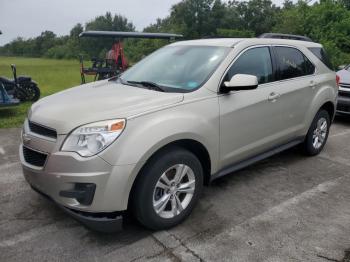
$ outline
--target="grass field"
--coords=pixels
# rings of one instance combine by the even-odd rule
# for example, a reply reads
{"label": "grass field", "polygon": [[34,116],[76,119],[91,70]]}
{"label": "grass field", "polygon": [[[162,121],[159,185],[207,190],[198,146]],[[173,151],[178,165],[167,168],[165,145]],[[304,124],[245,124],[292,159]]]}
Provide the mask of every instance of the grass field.
{"label": "grass field", "polygon": [[[77,60],[57,60],[51,59],[29,58],[7,57],[0,57],[0,76],[12,77],[10,66],[12,64],[16,64],[17,68],[17,75],[26,75],[31,76],[33,80],[37,82],[41,91],[41,97],[43,97],[57,92],[80,84],[79,63]],[[24,103],[18,106],[7,108],[0,108],[0,128],[17,127],[21,126],[28,110],[32,103]]]}

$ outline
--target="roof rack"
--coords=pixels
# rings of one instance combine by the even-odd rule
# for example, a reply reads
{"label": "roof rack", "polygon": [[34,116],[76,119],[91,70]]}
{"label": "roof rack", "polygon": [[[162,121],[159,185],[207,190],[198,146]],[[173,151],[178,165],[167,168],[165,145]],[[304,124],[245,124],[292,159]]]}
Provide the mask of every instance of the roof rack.
{"label": "roof rack", "polygon": [[220,35],[207,35],[209,36],[204,36],[200,38],[203,39],[210,39],[225,38],[231,38],[229,39],[234,38],[242,38],[240,37],[235,37]]}
{"label": "roof rack", "polygon": [[167,39],[174,40],[172,39],[182,38],[183,36],[178,34],[164,33],[150,33],[130,32],[109,31],[85,31],[81,33],[80,33],[79,37],[98,37],[117,38],[121,38],[119,39],[126,38],[140,38],[159,39]]}
{"label": "roof rack", "polygon": [[311,38],[305,36],[297,35],[288,34],[274,33],[265,33],[261,35],[257,38],[267,38],[282,39],[286,39],[297,40],[304,41],[313,42]]}

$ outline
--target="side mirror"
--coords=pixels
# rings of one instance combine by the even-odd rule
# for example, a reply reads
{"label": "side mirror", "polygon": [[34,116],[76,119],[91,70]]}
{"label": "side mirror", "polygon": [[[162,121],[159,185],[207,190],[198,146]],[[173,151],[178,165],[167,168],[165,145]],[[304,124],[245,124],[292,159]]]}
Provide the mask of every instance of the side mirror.
{"label": "side mirror", "polygon": [[225,93],[232,91],[245,90],[252,90],[257,88],[258,86],[258,79],[256,76],[247,74],[237,74],[232,77],[230,81],[226,81],[222,87],[221,86],[221,91]]}

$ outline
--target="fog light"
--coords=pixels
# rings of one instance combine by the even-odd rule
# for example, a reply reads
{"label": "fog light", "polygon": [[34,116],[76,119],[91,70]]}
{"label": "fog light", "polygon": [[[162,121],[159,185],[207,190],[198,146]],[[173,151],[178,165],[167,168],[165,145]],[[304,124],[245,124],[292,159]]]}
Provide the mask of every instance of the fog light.
{"label": "fog light", "polygon": [[69,190],[65,190],[58,192],[61,197],[69,198],[73,198],[77,200],[80,204],[85,205],[90,205],[92,202],[94,197],[96,186],[95,184],[91,183],[75,183],[74,188],[75,189]]}

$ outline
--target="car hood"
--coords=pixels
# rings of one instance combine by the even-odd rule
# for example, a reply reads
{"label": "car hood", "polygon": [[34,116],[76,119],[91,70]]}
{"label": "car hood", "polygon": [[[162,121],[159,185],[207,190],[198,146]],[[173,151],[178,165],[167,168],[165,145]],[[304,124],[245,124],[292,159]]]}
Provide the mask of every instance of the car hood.
{"label": "car hood", "polygon": [[166,93],[125,85],[120,84],[114,81],[109,81],[105,80],[75,87],[41,99],[33,105],[29,113],[29,120],[45,126],[56,129],[58,134],[66,134],[78,126],[92,122],[117,118],[127,118],[145,112],[159,109],[163,107],[178,103],[183,100],[183,94],[179,93]]}
{"label": "car hood", "polygon": [[350,84],[350,72],[347,70],[344,69],[339,71],[338,70],[337,74],[340,78],[340,83],[345,83]]}

